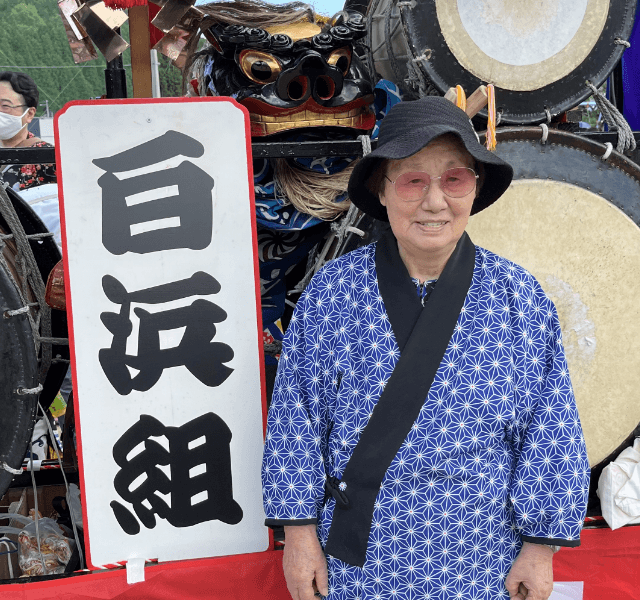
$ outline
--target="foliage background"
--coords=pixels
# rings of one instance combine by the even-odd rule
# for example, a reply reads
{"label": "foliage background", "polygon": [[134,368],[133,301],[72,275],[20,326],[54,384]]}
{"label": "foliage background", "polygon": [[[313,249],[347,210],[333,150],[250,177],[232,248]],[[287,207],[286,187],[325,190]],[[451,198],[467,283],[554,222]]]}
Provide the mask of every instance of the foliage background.
{"label": "foliage background", "polygon": [[[40,91],[40,103],[48,102],[51,113],[55,113],[71,100],[98,98],[105,93],[105,60],[97,50],[99,58],[79,65],[74,64],[56,0],[0,0],[0,71],[22,71],[34,79]],[[165,57],[158,52],[161,93],[163,97],[181,95],[181,72]],[[129,49],[122,55],[127,77],[127,96],[132,97],[130,54]],[[122,29],[121,35],[128,41],[128,23]],[[40,106],[36,116],[42,116],[45,112],[45,106]]]}

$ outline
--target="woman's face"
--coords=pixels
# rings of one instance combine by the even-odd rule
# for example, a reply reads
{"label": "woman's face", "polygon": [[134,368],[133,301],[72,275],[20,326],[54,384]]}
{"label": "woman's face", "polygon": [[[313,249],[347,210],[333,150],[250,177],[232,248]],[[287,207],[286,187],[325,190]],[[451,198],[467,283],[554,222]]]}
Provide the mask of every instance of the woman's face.
{"label": "woman's face", "polygon": [[474,168],[474,161],[471,155],[453,139],[449,136],[435,139],[415,155],[404,159],[390,161],[380,202],[386,207],[390,224],[398,243],[401,254],[407,254],[413,256],[432,254],[439,256],[450,255],[465,230],[476,194],[476,186],[465,196],[458,198],[452,198],[443,193],[440,186],[440,180],[432,181],[421,200],[413,201],[402,200],[397,196],[394,186],[391,182],[404,173],[422,171],[433,177],[438,177],[446,170],[458,167]]}
{"label": "woman's face", "polygon": [[5,81],[0,81],[0,105],[6,105],[7,109],[0,107],[0,111],[19,117],[22,117],[22,124],[30,123],[35,115],[36,109],[32,107],[30,108],[26,106],[24,97],[15,91],[9,82]]}

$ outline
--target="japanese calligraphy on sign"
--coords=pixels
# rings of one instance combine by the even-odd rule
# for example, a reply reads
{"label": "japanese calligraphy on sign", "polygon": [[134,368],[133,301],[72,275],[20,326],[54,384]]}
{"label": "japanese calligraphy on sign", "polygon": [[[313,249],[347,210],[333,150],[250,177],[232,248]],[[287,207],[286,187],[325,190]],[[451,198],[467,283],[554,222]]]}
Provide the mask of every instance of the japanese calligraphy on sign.
{"label": "japanese calligraphy on sign", "polygon": [[212,99],[70,103],[57,117],[56,128],[64,228],[65,265],[69,280],[75,392],[78,400],[85,516],[88,525],[90,562],[95,567],[138,557],[171,560],[261,551],[269,546],[261,503],[260,469],[263,406],[253,210],[246,113],[233,101]]}

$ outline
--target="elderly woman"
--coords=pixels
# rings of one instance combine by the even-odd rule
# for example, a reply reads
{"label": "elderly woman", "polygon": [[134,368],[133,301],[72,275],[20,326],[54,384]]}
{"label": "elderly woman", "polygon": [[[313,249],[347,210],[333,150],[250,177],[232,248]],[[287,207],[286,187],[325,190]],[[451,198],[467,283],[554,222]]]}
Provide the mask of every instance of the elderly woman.
{"label": "elderly woman", "polygon": [[546,600],[552,591],[552,555],[558,546],[577,546],[586,507],[589,471],[583,437],[565,359],[556,309],[535,279],[524,268],[474,245],[464,231],[470,216],[497,201],[512,181],[512,168],[482,146],[466,114],[441,97],[396,104],[382,122],[378,148],[357,164],[348,186],[351,199],[364,212],[391,225],[382,239],[333,261],[314,277],[300,300],[286,335],[269,416],[263,467],[264,502],[268,525],[285,525],[284,571],[293,600],[309,600],[316,590],[333,599],[485,599],[508,598]]}

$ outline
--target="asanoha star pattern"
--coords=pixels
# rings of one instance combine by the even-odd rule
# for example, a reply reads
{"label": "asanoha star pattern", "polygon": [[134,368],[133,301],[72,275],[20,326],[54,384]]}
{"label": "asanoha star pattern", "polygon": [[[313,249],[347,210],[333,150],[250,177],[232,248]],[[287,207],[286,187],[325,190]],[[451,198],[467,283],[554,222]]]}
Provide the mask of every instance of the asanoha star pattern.
{"label": "asanoha star pattern", "polygon": [[[448,599],[486,600],[509,597],[503,583],[525,537],[548,539],[549,544],[578,540],[585,514],[589,480],[589,469],[585,444],[569,376],[556,309],[535,279],[522,267],[477,246],[472,283],[438,371],[420,413],[386,473],[374,507],[366,560],[362,569],[328,556],[331,600]],[[315,276],[300,299],[287,332],[269,414],[263,465],[263,495],[268,524],[317,523],[320,542],[326,544],[335,503],[332,497],[324,504],[326,474],[340,478],[400,354],[377,284],[374,243],[331,262]]]}

